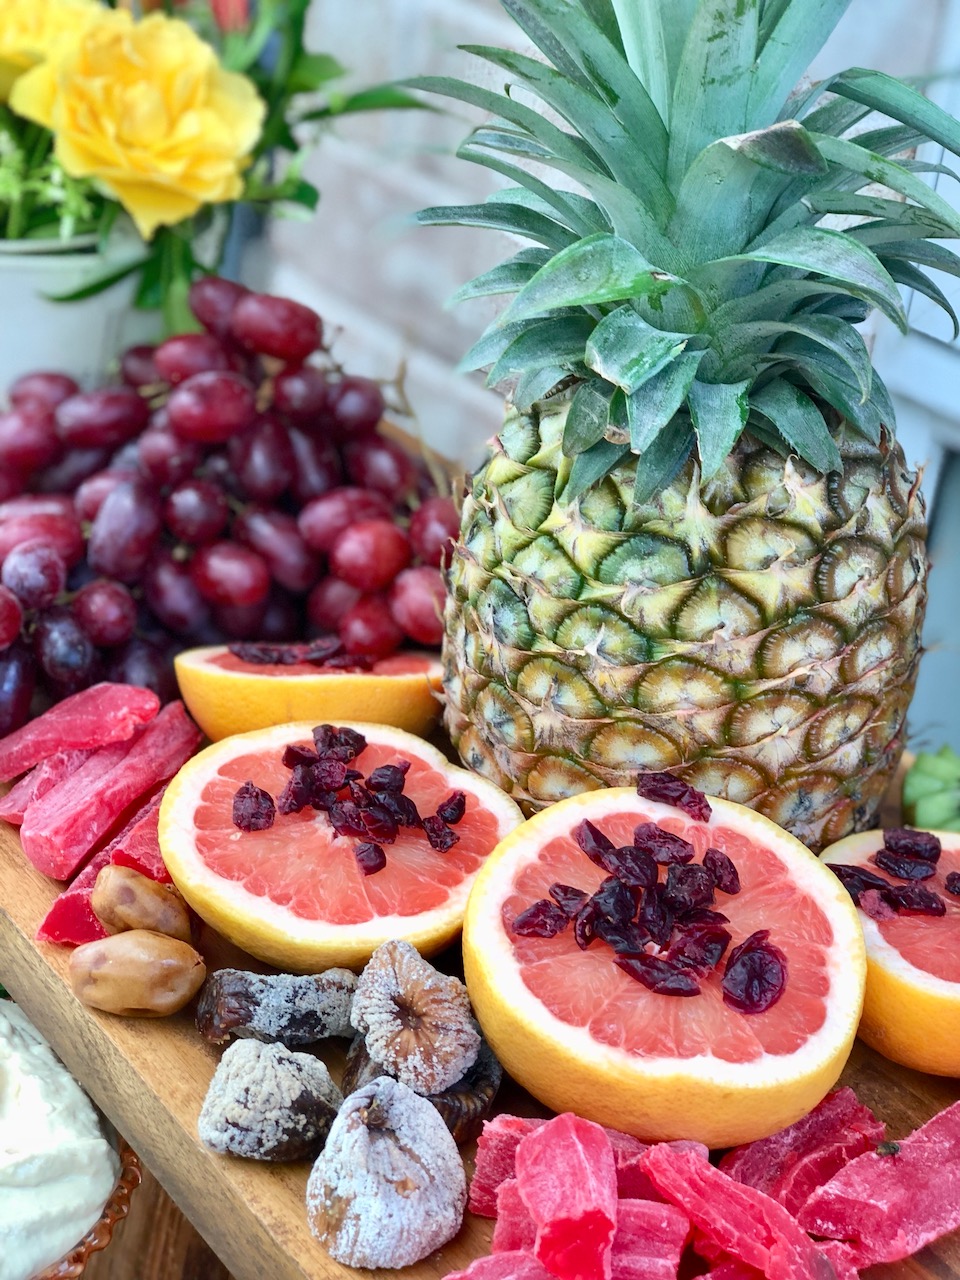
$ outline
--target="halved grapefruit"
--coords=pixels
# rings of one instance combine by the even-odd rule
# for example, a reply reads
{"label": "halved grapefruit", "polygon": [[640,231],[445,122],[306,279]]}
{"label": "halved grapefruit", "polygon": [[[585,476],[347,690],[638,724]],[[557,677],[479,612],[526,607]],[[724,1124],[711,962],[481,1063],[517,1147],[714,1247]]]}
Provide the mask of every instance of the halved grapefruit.
{"label": "halved grapefruit", "polygon": [[421,829],[401,827],[394,843],[383,843],[387,864],[377,873],[364,875],[357,860],[358,839],[336,835],[327,813],[310,808],[276,817],[269,829],[240,831],[233,821],[234,796],[247,780],[276,798],[292,775],[280,758],[290,744],[312,745],[313,721],[274,726],[222,740],[197,754],[170,783],[161,805],[158,834],[164,861],[176,886],[202,919],[251,954],[291,972],[318,972],[334,966],[361,967],[380,944],[391,939],[407,940],[428,956],[450,942],[459,932],[470,887],[486,856],[523,817],[515,804],[490,782],[449,763],[439,751],[414,736],[388,726],[359,723],[340,725],[363,734],[368,744],[352,764],[367,777],[379,766],[410,761],[403,790],[425,817],[455,791],[465,792],[467,810],[454,829],[460,840],[444,853],[434,849]]}
{"label": "halved grapefruit", "polygon": [[230,651],[226,645],[193,648],[176,655],[175,668],[181,694],[193,718],[213,742],[234,734],[308,718],[315,723],[353,720],[391,725],[419,735],[428,732],[438,718],[442,707],[438,698],[443,671],[438,655],[423,651],[402,651],[374,663],[370,671],[328,670],[308,662],[281,664],[247,662]]}
{"label": "halved grapefruit", "polygon": [[[863,938],[852,901],[834,876],[797,840],[765,818],[737,804],[711,798],[710,821],[696,821],[674,807],[641,798],[630,788],[615,788],[574,796],[536,815],[507,836],[482,869],[471,894],[464,925],[463,950],[468,989],[483,1030],[507,1070],[536,1097],[557,1111],[569,1111],[648,1140],[696,1139],[714,1147],[734,1145],[772,1134],[807,1113],[835,1083],[852,1047],[862,1005],[865,971]],[[739,872],[740,893],[717,893],[713,909],[728,917],[729,951],[760,929],[786,958],[787,981],[780,998],[764,1012],[741,1013],[724,1002],[721,984],[723,963],[703,976],[699,995],[684,999],[648,989],[616,966],[612,947],[598,938],[582,950],[569,927],[552,937],[516,936],[511,923],[556,883],[594,893],[606,872],[587,858],[570,833],[586,818],[617,847],[632,845],[637,824],[651,823],[694,844],[696,862],[712,847],[729,856]]]}
{"label": "halved grapefruit", "polygon": [[[902,913],[881,921],[859,910],[867,951],[867,978],[864,1008],[859,1034],[866,1043],[888,1058],[917,1070],[953,1077],[960,1076],[960,896],[946,888],[947,876],[960,876],[960,834],[938,830],[941,852],[932,876],[917,882],[940,898],[946,910],[943,916]],[[826,849],[822,856],[825,863],[865,868],[895,886],[905,884],[872,861],[884,844],[884,832],[876,830],[847,837]]]}

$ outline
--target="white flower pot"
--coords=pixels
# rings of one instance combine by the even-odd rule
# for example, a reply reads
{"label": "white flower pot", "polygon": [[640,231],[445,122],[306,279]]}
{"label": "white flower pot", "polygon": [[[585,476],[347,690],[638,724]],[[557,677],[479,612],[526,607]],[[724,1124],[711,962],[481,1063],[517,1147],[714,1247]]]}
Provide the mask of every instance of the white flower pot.
{"label": "white flower pot", "polygon": [[53,302],[51,296],[73,291],[109,270],[117,269],[143,252],[142,247],[124,236],[101,252],[96,250],[96,236],[85,236],[66,241],[0,241],[0,404],[12,380],[29,371],[44,369],[68,373],[88,387],[103,377],[123,349],[136,342],[154,340],[159,335],[161,322],[157,315],[133,309],[137,277],[136,273],[105,290],[79,302]]}

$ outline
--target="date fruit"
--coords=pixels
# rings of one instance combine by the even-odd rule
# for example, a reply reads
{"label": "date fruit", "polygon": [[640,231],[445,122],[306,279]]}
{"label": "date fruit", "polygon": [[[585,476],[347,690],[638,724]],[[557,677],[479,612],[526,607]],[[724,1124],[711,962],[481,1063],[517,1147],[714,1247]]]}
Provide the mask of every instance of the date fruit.
{"label": "date fruit", "polygon": [[200,988],[206,976],[206,965],[198,952],[184,942],[152,931],[133,929],[78,946],[71,955],[68,970],[70,983],[75,995],[85,1004],[104,1011],[125,1016],[159,1017],[175,1013],[184,1007]]}
{"label": "date fruit", "polygon": [[130,930],[148,930],[190,943],[192,939],[189,910],[181,895],[173,885],[159,883],[126,866],[108,864],[98,873],[91,900],[92,910],[110,935]]}

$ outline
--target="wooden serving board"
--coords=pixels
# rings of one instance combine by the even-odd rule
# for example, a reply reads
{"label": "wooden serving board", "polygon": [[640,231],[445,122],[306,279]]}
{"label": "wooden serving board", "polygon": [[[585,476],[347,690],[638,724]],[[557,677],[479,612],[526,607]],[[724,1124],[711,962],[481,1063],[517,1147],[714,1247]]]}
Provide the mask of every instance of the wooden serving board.
{"label": "wooden serving board", "polygon": [[[34,869],[22,855],[16,830],[0,820],[0,979],[74,1074],[236,1278],[250,1280],[346,1280],[351,1276],[396,1276],[398,1272],[358,1272],[335,1263],[309,1233],[303,1198],[309,1164],[267,1165],[208,1153],[196,1137],[196,1120],[220,1052],[201,1040],[187,1011],[169,1019],[126,1019],[93,1011],[77,1001],[65,979],[69,949],[34,941],[36,930],[60,887]],[[891,1137],[903,1136],[960,1096],[960,1080],[939,1079],[897,1067],[858,1042],[842,1079],[888,1124]],[[489,1250],[492,1222],[467,1213],[462,1231],[449,1245],[403,1273],[412,1280],[437,1280]],[[868,1280],[960,1280],[960,1236],[958,1232],[904,1263],[870,1269]],[[226,966],[264,969],[208,929],[199,943],[211,969]],[[527,1114],[548,1114],[509,1081],[499,1100],[500,1109]],[[342,1064],[342,1051],[331,1050],[328,1060],[335,1077]]]}

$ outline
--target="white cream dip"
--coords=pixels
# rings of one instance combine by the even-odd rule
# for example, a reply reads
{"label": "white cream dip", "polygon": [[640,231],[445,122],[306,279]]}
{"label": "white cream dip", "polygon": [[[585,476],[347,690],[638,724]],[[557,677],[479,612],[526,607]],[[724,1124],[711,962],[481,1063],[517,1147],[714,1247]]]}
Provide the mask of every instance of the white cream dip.
{"label": "white cream dip", "polygon": [[0,1280],[29,1280],[73,1247],[99,1218],[119,1176],[119,1159],[103,1133],[92,1103],[21,1010],[10,1001],[0,999]]}

